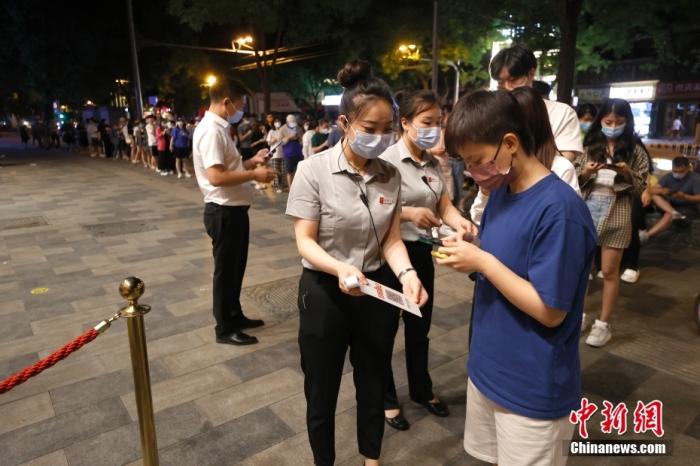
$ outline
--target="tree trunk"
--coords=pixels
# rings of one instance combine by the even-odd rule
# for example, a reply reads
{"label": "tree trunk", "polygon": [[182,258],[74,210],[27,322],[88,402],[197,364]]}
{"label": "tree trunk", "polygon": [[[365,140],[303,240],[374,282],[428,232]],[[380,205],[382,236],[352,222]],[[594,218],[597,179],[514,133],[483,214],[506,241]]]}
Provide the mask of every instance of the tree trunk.
{"label": "tree trunk", "polygon": [[571,97],[573,89],[575,72],[576,43],[577,37],[578,19],[581,11],[583,0],[558,0],[557,3],[560,31],[560,40],[559,63],[557,77],[557,100],[569,104],[571,103]]}

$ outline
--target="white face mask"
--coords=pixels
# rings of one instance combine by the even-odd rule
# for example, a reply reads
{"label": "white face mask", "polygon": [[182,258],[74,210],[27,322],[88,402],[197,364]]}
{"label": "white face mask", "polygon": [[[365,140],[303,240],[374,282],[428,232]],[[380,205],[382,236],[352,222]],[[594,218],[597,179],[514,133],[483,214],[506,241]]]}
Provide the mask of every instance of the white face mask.
{"label": "white face mask", "polygon": [[376,159],[390,146],[394,143],[394,132],[385,134],[370,134],[355,130],[354,128],[350,127],[355,135],[355,138],[349,143],[352,150],[355,154],[367,159]]}
{"label": "white face mask", "polygon": [[297,123],[293,121],[289,122],[287,122],[287,126],[292,129],[296,128],[297,127]]}
{"label": "white face mask", "polygon": [[427,150],[432,148],[436,146],[440,140],[441,130],[440,126],[434,127],[421,127],[417,128],[412,123],[411,125],[416,132],[416,138],[411,141],[419,148],[423,150]]}
{"label": "white face mask", "polygon": [[278,129],[281,127],[281,123],[279,122],[274,122],[274,126],[277,130]]}

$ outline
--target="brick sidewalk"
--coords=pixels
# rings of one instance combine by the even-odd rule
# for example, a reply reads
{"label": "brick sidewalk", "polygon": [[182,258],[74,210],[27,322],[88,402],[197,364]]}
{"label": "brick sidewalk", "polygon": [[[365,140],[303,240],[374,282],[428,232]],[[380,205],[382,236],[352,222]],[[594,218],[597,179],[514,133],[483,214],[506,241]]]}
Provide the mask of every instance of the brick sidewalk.
{"label": "brick sidewalk", "polygon": [[[251,247],[243,300],[247,315],[264,318],[268,325],[254,332],[262,342],[249,348],[214,344],[210,306],[212,260],[209,241],[203,230],[201,198],[194,180],[164,178],[124,162],[90,158],[61,151],[19,150],[6,141],[0,144],[0,308],[0,379],[26,366],[116,311],[123,302],[116,291],[120,279],[133,274],[145,280],[147,291],[142,300],[154,308],[146,317],[160,457],[162,465],[293,465],[312,464],[305,431],[303,386],[296,341],[296,282],[300,269],[290,221],[282,215],[286,197],[258,192],[251,213]],[[583,385],[588,399],[632,402],[661,398],[665,403],[666,438],[673,441],[673,457],[661,459],[571,459],[568,464],[692,464],[700,455],[700,341],[691,321],[691,304],[698,290],[700,253],[696,250],[667,251],[662,244],[653,243],[643,250],[641,281],[635,285],[623,285],[619,308],[613,323],[614,339],[607,348],[597,351],[582,345]],[[0,465],[108,465],[141,464],[125,324],[118,321],[109,331],[65,361],[0,397]],[[436,307],[431,335],[431,365],[436,391],[451,407],[452,415],[444,420],[427,416],[424,410],[408,402],[402,338],[397,340],[394,363],[399,395],[412,428],[403,434],[387,429],[383,451],[384,465],[482,465],[461,450],[464,413],[466,343],[471,282],[464,276],[438,268]],[[355,404],[350,367],[346,367],[337,413],[338,464],[359,464],[355,439]],[[589,313],[600,304],[600,282],[592,282]],[[593,438],[611,438],[589,423]],[[47,293],[32,295],[31,289],[46,287]]]}

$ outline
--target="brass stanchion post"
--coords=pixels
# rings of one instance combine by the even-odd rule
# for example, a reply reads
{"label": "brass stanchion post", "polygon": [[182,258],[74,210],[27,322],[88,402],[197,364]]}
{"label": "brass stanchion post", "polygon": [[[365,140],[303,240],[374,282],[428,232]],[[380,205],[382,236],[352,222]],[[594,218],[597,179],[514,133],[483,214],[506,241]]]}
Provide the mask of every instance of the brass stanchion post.
{"label": "brass stanchion post", "polygon": [[119,289],[121,296],[128,301],[128,306],[120,310],[120,317],[127,317],[127,322],[134,383],[135,394],[144,466],[158,466],[159,462],[151,391],[149,367],[147,352],[143,315],[150,311],[150,306],[138,304],[138,299],[143,295],[145,288],[143,281],[135,277],[128,277],[121,282]]}

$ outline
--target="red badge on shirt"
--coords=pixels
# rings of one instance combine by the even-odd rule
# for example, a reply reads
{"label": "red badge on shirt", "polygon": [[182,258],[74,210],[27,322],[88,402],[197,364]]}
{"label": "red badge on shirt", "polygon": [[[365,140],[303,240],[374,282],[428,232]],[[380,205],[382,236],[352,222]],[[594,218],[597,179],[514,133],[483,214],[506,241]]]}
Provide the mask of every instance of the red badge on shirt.
{"label": "red badge on shirt", "polygon": [[380,195],[379,200],[380,205],[391,205],[393,204],[393,200],[385,197]]}

